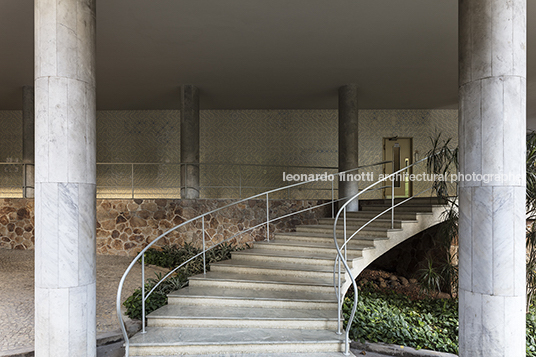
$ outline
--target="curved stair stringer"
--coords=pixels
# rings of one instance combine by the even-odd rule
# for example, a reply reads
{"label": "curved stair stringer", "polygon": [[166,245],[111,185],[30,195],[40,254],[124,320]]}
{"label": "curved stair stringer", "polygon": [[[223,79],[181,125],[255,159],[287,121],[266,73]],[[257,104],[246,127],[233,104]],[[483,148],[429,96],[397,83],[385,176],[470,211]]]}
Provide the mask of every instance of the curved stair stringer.
{"label": "curved stair stringer", "polygon": [[[394,247],[421,232],[443,221],[442,216],[445,210],[445,206],[441,205],[432,205],[432,212],[416,212],[417,221],[401,221],[401,229],[392,229],[387,231],[387,239],[382,239],[374,240],[374,249],[367,249],[362,251],[362,259],[354,260],[351,271],[354,279],[367,267],[375,260]],[[343,297],[352,284],[346,272],[345,277],[345,281],[340,290]]]}

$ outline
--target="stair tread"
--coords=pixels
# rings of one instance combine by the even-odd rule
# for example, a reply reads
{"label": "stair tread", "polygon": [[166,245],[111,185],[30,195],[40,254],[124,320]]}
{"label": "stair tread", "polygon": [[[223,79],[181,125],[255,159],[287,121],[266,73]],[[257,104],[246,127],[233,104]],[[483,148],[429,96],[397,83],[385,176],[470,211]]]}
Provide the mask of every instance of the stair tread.
{"label": "stair tread", "polygon": [[[247,250],[234,252],[231,254],[238,255],[254,255],[271,256],[291,258],[321,259],[335,259],[336,255],[335,251],[331,254],[327,254],[311,253],[296,251],[272,251],[265,249],[257,249],[253,248]],[[348,255],[349,259],[359,259],[363,257],[359,254],[356,254],[351,251],[348,251]]]}
{"label": "stair tread", "polygon": [[[287,233],[277,233],[276,232],[275,237],[288,236],[309,237],[316,238],[329,238],[333,239],[333,234],[320,233],[314,232],[289,232]],[[359,240],[377,240],[388,239],[388,237],[384,237],[378,236],[379,237],[367,236],[360,236],[358,237],[354,237],[354,239]],[[350,237],[352,233],[347,233],[347,236]],[[342,239],[342,236],[338,238]]]}
{"label": "stair tread", "polygon": [[181,327],[147,327],[145,334],[139,333],[134,336],[130,339],[130,347],[145,346],[177,346],[200,345],[241,345],[288,344],[319,343],[342,342],[344,339],[344,335],[337,335],[334,331],[324,330],[281,329],[255,328],[205,328],[193,327],[189,328]]}
{"label": "stair tread", "polygon": [[[256,353],[246,352],[244,353],[235,353],[213,354],[196,354],[195,357],[342,357],[345,355],[341,352],[306,352],[302,353],[298,352],[272,353],[267,352],[265,353]],[[169,357],[169,355],[151,355],[151,357]],[[355,355],[350,351],[349,356],[355,357]],[[133,355],[132,355],[130,353],[130,357],[138,357]]]}
{"label": "stair tread", "polygon": [[167,297],[174,298],[210,298],[233,299],[258,300],[270,300],[293,301],[326,302],[330,303],[337,302],[335,294],[329,294],[312,292],[296,291],[270,290],[236,289],[231,288],[217,289],[202,287],[193,287],[189,286],[182,289],[169,293]]}
{"label": "stair tread", "polygon": [[261,307],[225,307],[227,308],[205,306],[201,309],[199,306],[176,304],[168,304],[148,315],[148,319],[158,318],[159,319],[236,319],[259,320],[337,320],[337,313],[336,309],[330,310],[301,309],[281,309]]}
{"label": "stair tread", "polygon": [[[348,217],[347,216],[347,221],[354,222],[359,222],[364,221],[365,223],[371,220],[369,219],[371,218]],[[391,219],[389,218],[378,218],[373,221],[387,223],[391,223]],[[417,220],[398,219],[395,219],[393,223],[409,222],[413,222]],[[321,218],[320,221],[328,221],[328,220],[332,222],[334,221],[334,218]],[[343,219],[342,214],[339,218],[338,222],[342,224]],[[330,224],[333,225],[333,223]]]}
{"label": "stair tread", "polygon": [[208,272],[206,275],[200,274],[190,277],[189,280],[202,280],[217,281],[240,282],[262,283],[273,284],[305,285],[310,286],[333,286],[333,279],[321,278],[299,277],[284,275],[257,274],[241,273],[217,272]]}
{"label": "stair tread", "polygon": [[265,269],[270,269],[287,270],[296,271],[319,272],[324,272],[331,273],[333,269],[329,267],[318,265],[292,264],[288,264],[277,262],[266,262],[258,261],[260,262],[248,261],[234,261],[231,259],[215,263],[211,263],[211,267],[218,266],[243,267]]}
{"label": "stair tread", "polygon": [[[255,245],[275,245],[292,246],[305,247],[325,249],[335,249],[334,243],[329,243],[307,242],[296,242],[280,240],[273,240],[268,242],[256,242]],[[351,245],[349,247],[349,251],[358,251],[364,248],[368,248],[368,246]]]}
{"label": "stair tread", "polygon": [[[316,225],[301,225],[296,227],[299,228],[309,228],[328,229],[333,230],[333,224],[331,225],[323,224],[320,224]],[[393,230],[391,228],[381,227],[372,227],[366,226],[368,227],[363,228],[362,231],[374,231],[385,232]],[[341,228],[337,227],[337,231],[340,231],[344,228],[340,227]],[[347,224],[347,227],[357,227],[351,225]],[[356,226],[359,227],[361,226]]]}

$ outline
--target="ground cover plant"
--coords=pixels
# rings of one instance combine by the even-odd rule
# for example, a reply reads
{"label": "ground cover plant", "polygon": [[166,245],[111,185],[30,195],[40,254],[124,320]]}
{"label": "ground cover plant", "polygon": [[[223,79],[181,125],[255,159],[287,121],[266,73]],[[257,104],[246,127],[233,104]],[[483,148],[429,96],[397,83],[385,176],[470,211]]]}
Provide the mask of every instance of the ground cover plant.
{"label": "ground cover plant", "polygon": [[[363,287],[359,294],[358,305],[350,333],[350,337],[355,340],[393,344],[408,346],[418,349],[422,348],[453,353],[458,353],[458,304],[456,299],[434,299],[430,298],[419,300],[410,300],[407,296],[393,292],[375,290],[369,287]],[[353,298],[346,297],[343,307],[345,319],[349,318],[353,302]]]}
{"label": "ground cover plant", "polygon": [[[173,291],[188,285],[188,277],[198,274],[203,273],[203,256],[200,255],[177,270],[174,274],[157,286],[155,290],[146,300],[146,314],[147,314],[167,304],[167,295]],[[150,264],[159,266],[170,269],[173,269],[202,252],[202,250],[186,243],[184,246],[167,246],[160,249],[149,248],[145,254],[145,264]],[[207,271],[211,269],[209,264],[231,258],[231,252],[244,249],[249,247],[247,244],[244,248],[240,248],[229,243],[223,243],[218,246],[206,252],[206,265]],[[134,293],[125,300],[123,304],[126,308],[126,315],[133,319],[142,319],[142,289],[138,288]],[[145,293],[150,292],[162,278],[162,274],[156,274],[156,277],[147,279],[145,286]]]}
{"label": "ground cover plant", "polygon": [[[429,298],[412,300],[408,296],[389,291],[375,290],[369,286],[362,287],[359,293],[358,305],[349,336],[354,340],[377,342],[407,346],[419,349],[429,349],[442,352],[458,354],[458,299],[437,299]],[[531,305],[527,314],[526,323],[526,356],[531,357],[536,357],[536,307]],[[343,313],[347,324],[354,298],[346,297],[343,306]]]}

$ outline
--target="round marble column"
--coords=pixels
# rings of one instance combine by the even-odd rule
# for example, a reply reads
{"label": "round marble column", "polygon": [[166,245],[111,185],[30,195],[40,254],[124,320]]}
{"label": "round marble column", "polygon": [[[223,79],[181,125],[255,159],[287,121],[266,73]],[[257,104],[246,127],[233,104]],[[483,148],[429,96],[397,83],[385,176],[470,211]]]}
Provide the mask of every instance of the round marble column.
{"label": "round marble column", "polygon": [[525,356],[525,179],[526,77],[526,0],[459,0],[459,127],[460,171],[465,180],[460,182],[459,257],[459,329],[460,357],[486,357]]}
{"label": "round marble column", "polygon": [[24,190],[23,194],[25,198],[34,198],[35,174],[35,169],[34,165],[35,159],[35,136],[34,132],[35,124],[34,86],[24,86],[22,94],[23,104],[23,164],[25,164],[24,171]]}
{"label": "round marble column", "polygon": [[96,356],[96,139],[95,60],[95,0],[35,0],[35,162],[35,224],[36,228],[35,257],[35,357]]}
{"label": "round marble column", "polygon": [[181,140],[180,144],[181,148],[181,162],[186,164],[181,169],[181,187],[182,185],[181,196],[184,199],[192,199],[199,198],[199,141],[200,130],[199,119],[199,93],[198,88],[192,85],[183,85],[181,88]]}
{"label": "round marble column", "polygon": [[[358,167],[358,94],[357,92],[358,88],[356,84],[349,84],[339,88],[339,104],[338,108],[339,118],[339,146],[338,150],[339,156],[339,172],[352,169]],[[339,198],[348,197],[358,193],[358,181],[352,181],[344,180],[342,176],[339,180]],[[347,207],[347,211],[358,211],[359,205],[357,200],[353,200]],[[359,173],[356,171],[351,174]]]}

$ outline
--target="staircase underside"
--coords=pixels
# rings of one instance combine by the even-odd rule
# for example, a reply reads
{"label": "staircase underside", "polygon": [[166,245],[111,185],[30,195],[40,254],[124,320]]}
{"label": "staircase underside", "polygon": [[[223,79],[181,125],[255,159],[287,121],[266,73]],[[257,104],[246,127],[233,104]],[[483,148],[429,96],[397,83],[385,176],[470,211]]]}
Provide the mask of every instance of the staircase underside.
{"label": "staircase underside", "polygon": [[[130,356],[170,356],[174,355],[219,356],[290,356],[329,357],[342,355],[344,335],[337,335],[337,301],[333,286],[333,268],[336,255],[333,239],[333,218],[324,218],[316,225],[304,225],[296,227],[296,232],[275,234],[275,240],[268,242],[257,242],[252,250],[232,252],[232,259],[212,264],[210,272],[189,278],[189,287],[174,292],[168,296],[168,304],[147,316],[148,325],[146,334],[138,333],[130,339]],[[395,210],[394,229],[391,229],[391,213],[385,214],[359,232],[348,246],[347,261],[355,277],[375,259],[396,245],[439,222],[444,207],[415,200]],[[347,234],[352,233],[388,206],[381,203],[364,205],[361,212],[348,212],[347,217]],[[343,284],[344,293],[352,283],[346,275]],[[342,243],[342,225],[339,234]]]}

